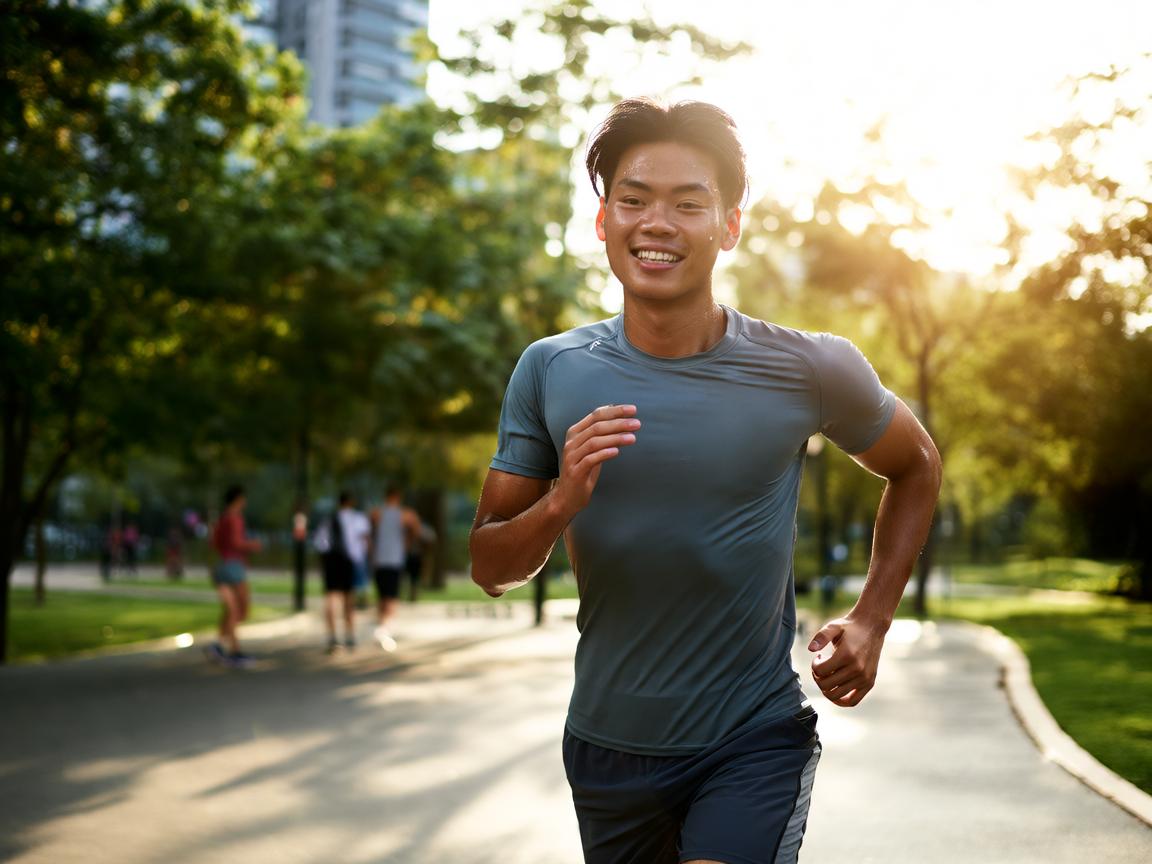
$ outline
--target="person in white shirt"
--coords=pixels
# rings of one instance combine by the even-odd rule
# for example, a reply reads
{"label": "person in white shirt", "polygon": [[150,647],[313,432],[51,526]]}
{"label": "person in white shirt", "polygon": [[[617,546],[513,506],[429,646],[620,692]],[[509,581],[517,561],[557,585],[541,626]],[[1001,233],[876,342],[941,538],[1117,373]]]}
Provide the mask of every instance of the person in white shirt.
{"label": "person in white shirt", "polygon": [[322,559],[325,588],[325,618],[328,635],[328,649],[331,654],[341,647],[337,637],[336,622],[338,614],[343,618],[345,637],[343,644],[348,649],[355,648],[355,576],[357,569],[366,566],[366,558],[371,536],[371,524],[366,516],[355,509],[352,494],[341,491],[338,510],[317,528],[314,544]]}

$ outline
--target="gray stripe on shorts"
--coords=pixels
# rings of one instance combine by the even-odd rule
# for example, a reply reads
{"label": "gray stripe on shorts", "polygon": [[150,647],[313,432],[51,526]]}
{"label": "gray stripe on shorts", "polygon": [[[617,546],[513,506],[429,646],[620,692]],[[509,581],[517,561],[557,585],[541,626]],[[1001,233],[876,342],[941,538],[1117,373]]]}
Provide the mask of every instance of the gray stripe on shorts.
{"label": "gray stripe on shorts", "polygon": [[774,864],[795,864],[804,834],[816,768],[822,751],[821,744],[817,742],[810,758],[801,772],[799,786],[792,813],[787,823],[778,846]]}

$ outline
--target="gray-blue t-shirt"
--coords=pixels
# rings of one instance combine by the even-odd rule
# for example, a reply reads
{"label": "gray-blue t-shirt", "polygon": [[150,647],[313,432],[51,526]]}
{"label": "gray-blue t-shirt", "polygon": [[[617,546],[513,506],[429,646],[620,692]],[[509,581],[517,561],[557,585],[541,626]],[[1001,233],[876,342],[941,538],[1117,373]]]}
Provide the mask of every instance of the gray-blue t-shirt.
{"label": "gray-blue t-shirt", "polygon": [[493,469],[529,477],[556,478],[567,429],[602,404],[635,404],[642,424],[636,442],[605,463],[589,505],[573,519],[565,535],[581,594],[575,685],[566,722],[572,734],[594,744],[636,754],[673,755],[700,751],[746,722],[774,720],[798,709],[802,696],[789,656],[796,623],[792,562],[798,494],[807,439],[819,431],[848,453],[862,453],[879,439],[892,417],[896,401],[852,342],[830,334],[798,331],[753,319],[727,308],[725,337],[705,353],[670,359],[648,355],[628,343],[620,316],[538,341],[525,350],[505,392]]}

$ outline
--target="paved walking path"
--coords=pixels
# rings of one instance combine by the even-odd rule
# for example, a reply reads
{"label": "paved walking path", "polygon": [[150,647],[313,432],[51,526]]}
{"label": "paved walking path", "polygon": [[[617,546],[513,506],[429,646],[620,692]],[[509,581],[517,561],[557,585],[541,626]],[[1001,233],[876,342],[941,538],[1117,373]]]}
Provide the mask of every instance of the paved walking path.
{"label": "paved walking path", "polygon": [[[293,619],[285,632],[249,641],[264,658],[259,668],[242,672],[209,665],[193,647],[0,670],[0,860],[33,864],[80,862],[195,864],[221,861],[422,864],[579,864],[579,846],[559,753],[575,640],[571,603],[555,602],[547,627],[531,629],[526,604],[504,618],[452,617],[444,606],[408,608],[397,632],[401,648],[393,655],[366,649],[331,658],[322,654],[319,624],[311,615]],[[801,861],[1063,864],[1152,861],[1152,831],[1045,760],[1019,727],[998,687],[998,664],[963,625],[922,625],[907,621],[891,631],[877,690],[857,710],[841,711],[816,698],[825,748]]]}

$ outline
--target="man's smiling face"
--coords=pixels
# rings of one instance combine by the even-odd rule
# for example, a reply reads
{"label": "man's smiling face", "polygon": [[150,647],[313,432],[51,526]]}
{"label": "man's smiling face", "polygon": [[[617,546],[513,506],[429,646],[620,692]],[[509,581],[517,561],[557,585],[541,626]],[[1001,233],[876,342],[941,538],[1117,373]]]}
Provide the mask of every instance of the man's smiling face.
{"label": "man's smiling face", "polygon": [[740,209],[724,205],[718,185],[718,171],[715,159],[703,150],[673,141],[636,144],[622,154],[596,220],[597,235],[605,244],[611,269],[624,286],[625,294],[649,300],[674,300],[700,293],[710,293],[712,272],[719,251],[733,249],[739,236]]}

